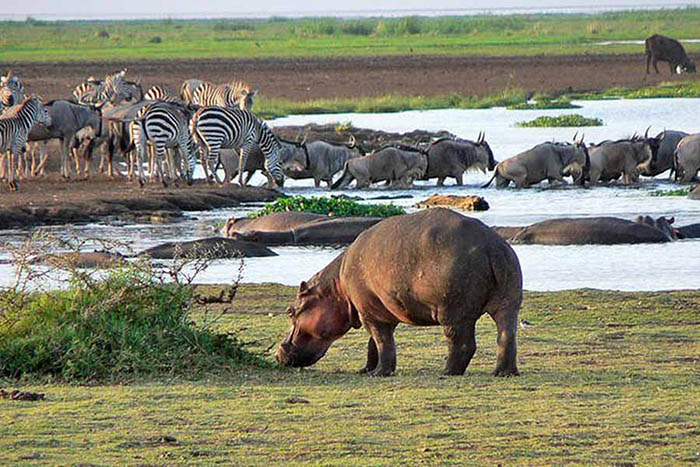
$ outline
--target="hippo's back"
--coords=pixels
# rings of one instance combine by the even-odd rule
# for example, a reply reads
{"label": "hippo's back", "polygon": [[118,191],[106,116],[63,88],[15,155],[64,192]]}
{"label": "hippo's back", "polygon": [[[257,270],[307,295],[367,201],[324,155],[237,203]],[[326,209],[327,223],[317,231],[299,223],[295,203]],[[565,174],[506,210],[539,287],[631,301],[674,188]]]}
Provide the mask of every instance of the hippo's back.
{"label": "hippo's back", "polygon": [[395,296],[409,308],[411,303],[422,303],[430,307],[439,307],[466,300],[482,305],[494,292],[506,293],[505,288],[517,294],[521,291],[522,281],[519,263],[514,251],[500,236],[480,221],[443,208],[433,208],[413,214],[388,218],[362,233],[346,251],[341,272],[341,281],[352,284],[354,289],[366,290],[380,296]]}
{"label": "hippo's back", "polygon": [[595,217],[593,218],[569,218],[548,220],[523,228],[519,234],[512,238],[512,243],[529,244],[571,245],[592,244],[601,244],[658,243],[670,241],[668,237],[660,230],[649,225],[636,223],[627,220],[611,217]]}

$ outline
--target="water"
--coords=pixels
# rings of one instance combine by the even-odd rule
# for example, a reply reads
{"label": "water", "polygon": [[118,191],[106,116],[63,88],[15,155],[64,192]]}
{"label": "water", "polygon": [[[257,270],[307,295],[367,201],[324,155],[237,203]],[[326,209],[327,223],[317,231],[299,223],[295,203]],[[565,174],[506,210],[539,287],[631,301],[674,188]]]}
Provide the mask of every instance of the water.
{"label": "water", "polygon": [[[446,129],[464,138],[475,138],[483,129],[497,159],[502,160],[546,140],[570,140],[576,130],[515,128],[513,123],[543,115],[555,115],[572,112],[603,119],[605,126],[584,129],[587,141],[621,138],[651,126],[650,135],[668,128],[695,133],[700,127],[697,114],[700,99],[656,99],[645,100],[583,101],[581,109],[559,110],[509,111],[505,109],[416,111],[388,114],[358,114],[294,116],[272,121],[271,125],[326,123],[351,120],[355,126],[403,132],[419,128],[430,130]],[[339,193],[369,198],[380,195],[407,195],[411,198],[377,202],[382,203],[393,202],[414,211],[414,204],[436,192],[447,194],[475,194],[485,197],[491,206],[490,211],[468,214],[490,225],[524,225],[556,217],[611,215],[632,220],[638,214],[674,216],[679,225],[700,223],[700,202],[681,197],[651,197],[649,191],[676,187],[663,177],[648,179],[639,187],[605,186],[587,190],[573,188],[547,189],[546,184],[527,190],[479,188],[491,175],[478,172],[466,175],[464,187],[450,186],[438,190],[433,181],[417,183],[418,189],[387,192],[381,189],[332,192],[313,189],[311,181],[290,181],[284,191],[290,194],[326,196]],[[652,245],[580,246],[514,246],[523,267],[525,288],[531,290],[558,290],[585,287],[622,290],[665,290],[700,287],[700,240],[685,240],[666,244]],[[70,227],[78,235],[127,241],[135,252],[166,241],[202,238],[214,234],[213,224],[232,216],[243,216],[256,208],[249,207],[187,213],[186,221],[169,225],[112,225],[94,224]],[[245,259],[244,282],[276,282],[293,285],[308,278],[331,261],[342,249],[315,247],[273,247],[280,257]],[[231,281],[237,273],[237,261],[218,261],[200,278],[200,282],[215,283]],[[0,231],[0,239],[16,243],[26,237],[28,231]],[[0,284],[7,284],[11,280],[12,267],[0,264]],[[51,226],[44,229],[59,234],[66,234],[67,226]],[[253,183],[262,183],[264,178],[257,175]],[[0,252],[0,259],[7,258],[7,254]]]}
{"label": "water", "polygon": [[567,14],[580,13],[589,14],[636,9],[654,10],[683,8],[697,4],[697,1],[675,2],[660,2],[656,0],[625,0],[605,1],[587,5],[577,0],[533,4],[522,0],[498,0],[490,2],[488,6],[465,7],[461,2],[442,1],[431,3],[431,8],[416,8],[413,4],[402,2],[356,2],[348,9],[332,9],[316,8],[321,4],[313,5],[286,3],[250,7],[244,4],[237,8],[226,2],[221,2],[217,5],[198,5],[199,10],[193,11],[191,2],[172,2],[166,9],[146,3],[126,2],[118,12],[99,3],[94,5],[69,1],[39,5],[24,4],[17,8],[10,7],[0,15],[0,21],[23,21],[29,16],[41,20],[55,21],[68,20],[110,20],[215,19],[235,18],[244,19],[261,19],[273,17],[299,18],[304,17],[325,17],[358,18],[420,16],[430,17],[453,16],[531,14]]}

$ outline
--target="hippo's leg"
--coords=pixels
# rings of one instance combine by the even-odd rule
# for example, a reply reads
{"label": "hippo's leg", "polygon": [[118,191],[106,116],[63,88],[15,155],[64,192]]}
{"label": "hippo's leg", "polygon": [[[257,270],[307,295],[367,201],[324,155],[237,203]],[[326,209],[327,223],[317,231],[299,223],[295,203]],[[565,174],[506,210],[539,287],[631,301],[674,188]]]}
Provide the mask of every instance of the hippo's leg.
{"label": "hippo's leg", "polygon": [[460,323],[456,325],[447,325],[443,326],[443,330],[448,342],[448,356],[445,368],[443,374],[448,375],[460,375],[464,374],[476,350],[475,328],[476,322],[474,319],[465,323]]}
{"label": "hippo's leg", "polygon": [[445,177],[439,177],[437,182],[437,186],[443,186],[445,181]]}
{"label": "hippo's leg", "polygon": [[366,321],[365,326],[371,335],[375,343],[377,352],[377,364],[373,371],[368,372],[369,375],[377,377],[382,376],[390,376],[395,372],[396,366],[396,352],[394,338],[393,334],[396,324],[380,323],[367,323]]}
{"label": "hippo's leg", "polygon": [[506,188],[510,184],[510,180],[497,174],[496,177],[496,184],[497,188]]}
{"label": "hippo's leg", "polygon": [[456,181],[456,185],[461,186],[463,185],[463,175],[461,172],[454,177]]}
{"label": "hippo's leg", "polygon": [[367,361],[365,367],[360,370],[359,373],[364,374],[371,373],[376,367],[378,363],[378,353],[376,344],[373,337],[370,336],[368,344],[367,357]]}
{"label": "hippo's leg", "polygon": [[518,322],[518,312],[520,301],[510,303],[506,300],[498,300],[494,306],[487,304],[487,310],[496,324],[497,328],[497,364],[492,376],[515,376],[519,375],[517,368],[517,351],[516,338]]}

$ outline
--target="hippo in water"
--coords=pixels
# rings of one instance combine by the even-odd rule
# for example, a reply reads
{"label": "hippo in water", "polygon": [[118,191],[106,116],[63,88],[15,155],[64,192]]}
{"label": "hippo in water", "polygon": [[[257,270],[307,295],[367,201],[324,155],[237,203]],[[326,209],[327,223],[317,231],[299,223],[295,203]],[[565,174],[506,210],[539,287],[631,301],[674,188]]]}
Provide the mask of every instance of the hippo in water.
{"label": "hippo in water", "polygon": [[655,220],[647,216],[639,216],[633,221],[612,217],[568,218],[552,219],[540,222],[524,227],[493,227],[494,230],[511,243],[520,244],[569,245],[598,244],[610,245],[617,244],[662,243],[669,242],[676,238],[674,229],[669,225],[674,222],[673,218],[661,217]]}
{"label": "hippo in water", "polygon": [[522,299],[522,276],[518,259],[512,248],[492,230],[478,220],[469,218],[444,208],[435,208],[413,214],[394,217],[384,220],[361,234],[344,252],[306,282],[301,282],[294,306],[288,308],[291,319],[291,329],[277,351],[277,361],[283,365],[299,367],[310,366],[322,358],[332,343],[353,328],[364,326],[370,335],[366,366],[360,371],[375,376],[389,376],[396,371],[396,355],[393,334],[398,323],[420,326],[441,325],[448,342],[448,356],[444,373],[450,375],[463,374],[476,350],[475,324],[483,313],[488,313],[496,323],[498,335],[497,365],[493,374],[497,376],[519,375],[516,364],[516,336],[519,310]]}

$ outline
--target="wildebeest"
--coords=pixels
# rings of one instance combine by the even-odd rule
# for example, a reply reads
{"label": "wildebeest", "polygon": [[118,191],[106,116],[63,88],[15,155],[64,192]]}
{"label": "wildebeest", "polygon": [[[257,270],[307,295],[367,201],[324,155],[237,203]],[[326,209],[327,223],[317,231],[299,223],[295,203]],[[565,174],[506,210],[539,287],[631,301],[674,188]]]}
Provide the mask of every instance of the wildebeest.
{"label": "wildebeest", "polygon": [[322,181],[326,182],[329,188],[333,185],[333,176],[344,168],[345,163],[349,160],[363,156],[362,152],[357,147],[352,136],[347,145],[336,145],[321,141],[294,143],[290,146],[288,142],[282,141],[285,150],[282,157],[285,174],[294,179],[304,179],[313,178],[315,187],[319,187]]}
{"label": "wildebeest", "polygon": [[679,180],[683,183],[688,183],[696,180],[697,173],[700,168],[700,134],[692,134],[681,139],[678,144],[675,153],[675,181]]}
{"label": "wildebeest", "polygon": [[678,142],[684,137],[689,134],[681,131],[665,130],[655,137],[659,142],[659,147],[655,158],[651,159],[649,164],[640,167],[641,174],[647,176],[656,176],[674,167],[674,155]]}
{"label": "wildebeest", "polygon": [[652,166],[659,148],[659,140],[655,138],[649,138],[645,133],[644,137],[633,136],[632,138],[614,141],[607,141],[589,147],[590,159],[590,166],[589,179],[591,187],[601,181],[610,181],[621,177],[624,184],[638,183],[641,170]]}
{"label": "wildebeest", "polygon": [[657,67],[657,61],[664,61],[669,63],[671,73],[675,73],[680,74],[684,72],[692,73],[696,73],[696,65],[690,60],[681,44],[676,40],[659,34],[655,34],[645,39],[646,73],[649,74],[649,65],[652,64],[656,73],[660,73]]}
{"label": "wildebeest", "polygon": [[393,145],[381,148],[377,151],[365,156],[348,160],[345,164],[343,174],[331,187],[332,189],[343,188],[347,187],[353,180],[357,181],[356,188],[367,188],[372,183],[385,181],[394,187],[402,186],[403,187],[412,185],[413,181],[423,177],[427,168],[427,152],[414,147],[403,145]]}
{"label": "wildebeest", "polygon": [[551,185],[553,182],[565,183],[563,176],[572,176],[576,184],[583,184],[589,170],[589,155],[582,136],[580,140],[574,139],[574,144],[548,142],[540,144],[530,149],[504,161],[496,165],[493,177],[482,187],[487,187],[495,179],[498,188],[506,188],[512,180],[518,188],[524,188],[540,182],[547,179]]}
{"label": "wildebeest", "polygon": [[476,142],[454,138],[441,138],[431,143],[427,150],[428,164],[425,179],[438,178],[437,186],[442,186],[446,178],[450,177],[456,180],[457,185],[462,185],[464,172],[470,169],[493,170],[496,164],[493,153],[484,138],[484,134],[480,133]]}
{"label": "wildebeest", "polygon": [[[28,136],[28,141],[38,142],[56,138],[60,140],[61,174],[66,179],[70,178],[69,162],[71,154],[71,148],[75,147],[76,132],[88,126],[93,128],[96,134],[100,134],[102,130],[102,117],[100,109],[88,104],[79,104],[66,100],[59,99],[47,102],[44,106],[47,110],[51,118],[51,126],[34,126]],[[76,172],[80,171],[76,160]],[[87,175],[87,165],[84,173]]]}

